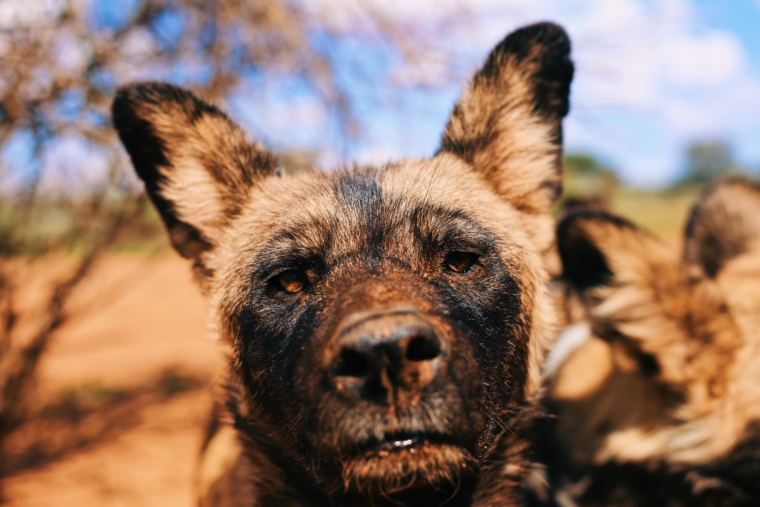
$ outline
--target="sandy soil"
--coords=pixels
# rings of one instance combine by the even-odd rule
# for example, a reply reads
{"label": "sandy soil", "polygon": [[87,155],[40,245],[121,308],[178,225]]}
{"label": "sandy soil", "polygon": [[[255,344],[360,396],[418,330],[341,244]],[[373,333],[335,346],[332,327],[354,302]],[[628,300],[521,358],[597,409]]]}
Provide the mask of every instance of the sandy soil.
{"label": "sandy soil", "polygon": [[[209,387],[218,377],[222,362],[219,347],[205,336],[206,309],[199,291],[193,284],[188,263],[168,252],[149,258],[139,255],[113,255],[105,259],[77,293],[72,306],[72,318],[57,332],[54,344],[42,364],[40,383],[41,397],[53,401],[67,392],[80,392],[83,386],[96,386],[97,392],[133,393],[116,397],[108,405],[110,426],[103,430],[102,420],[96,437],[79,447],[41,461],[42,465],[26,468],[7,479],[3,485],[5,497],[12,506],[85,505],[112,506],[193,505],[194,473],[211,403]],[[161,394],[150,387],[164,385],[154,379],[166,378],[166,371],[193,380]],[[93,426],[93,419],[106,419],[104,408],[74,424],[73,431]]]}
{"label": "sandy soil", "polygon": [[[41,365],[39,389],[40,403],[54,404],[71,393],[90,392],[119,395],[85,414],[28,424],[10,445],[28,449],[28,441],[47,431],[43,444],[44,459],[34,458],[3,482],[3,495],[10,506],[139,506],[194,505],[194,474],[211,404],[210,386],[218,379],[223,363],[220,347],[206,336],[206,304],[192,281],[189,263],[168,251],[151,257],[137,254],[109,255],[77,290],[71,304],[71,317],[57,333],[52,347]],[[30,282],[18,299],[32,307],[46,290],[39,276]],[[66,272],[66,260],[53,260],[42,266],[42,280]],[[167,379],[185,383],[167,393],[163,381]],[[677,244],[676,237],[665,240]]]}

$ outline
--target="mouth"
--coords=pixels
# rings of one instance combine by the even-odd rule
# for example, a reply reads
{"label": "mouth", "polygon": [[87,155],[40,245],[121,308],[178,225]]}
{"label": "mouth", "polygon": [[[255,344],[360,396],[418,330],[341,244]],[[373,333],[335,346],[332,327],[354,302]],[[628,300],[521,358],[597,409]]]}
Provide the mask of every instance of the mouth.
{"label": "mouth", "polygon": [[396,432],[385,435],[382,440],[372,440],[365,443],[361,448],[364,457],[369,457],[373,456],[386,457],[396,453],[408,452],[413,454],[418,450],[422,448],[445,444],[453,444],[450,440],[443,435],[436,433],[406,432]]}
{"label": "mouth", "polygon": [[403,432],[386,433],[381,440],[371,440],[363,444],[353,456],[342,459],[342,475],[346,490],[389,494],[412,487],[426,487],[445,488],[446,484],[458,483],[478,469],[478,465],[470,451],[453,440],[451,436],[439,433]]}

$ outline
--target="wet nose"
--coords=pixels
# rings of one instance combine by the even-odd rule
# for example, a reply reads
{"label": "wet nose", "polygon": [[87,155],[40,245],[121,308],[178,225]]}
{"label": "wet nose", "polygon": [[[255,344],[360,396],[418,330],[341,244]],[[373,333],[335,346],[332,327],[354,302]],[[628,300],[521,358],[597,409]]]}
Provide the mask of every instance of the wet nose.
{"label": "wet nose", "polygon": [[350,316],[342,325],[334,346],[330,369],[336,388],[340,391],[367,399],[384,399],[392,390],[419,391],[431,383],[439,372],[445,353],[445,344],[428,321],[412,309],[401,307],[361,312]]}

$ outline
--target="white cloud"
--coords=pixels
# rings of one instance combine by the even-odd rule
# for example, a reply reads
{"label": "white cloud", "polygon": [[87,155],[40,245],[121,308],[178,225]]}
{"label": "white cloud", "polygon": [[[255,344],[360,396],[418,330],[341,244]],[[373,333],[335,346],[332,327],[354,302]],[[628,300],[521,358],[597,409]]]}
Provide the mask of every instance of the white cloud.
{"label": "white cloud", "polygon": [[42,178],[39,184],[41,192],[64,192],[69,195],[87,195],[107,182],[110,165],[106,151],[78,137],[62,136],[57,138],[47,146],[43,156]]}
{"label": "white cloud", "polygon": [[652,156],[640,157],[634,156],[629,159],[630,169],[623,175],[625,180],[634,185],[643,186],[662,186],[667,184],[678,176],[680,162],[677,157],[670,155],[664,156]]}
{"label": "white cloud", "polygon": [[683,34],[673,37],[661,46],[662,65],[665,79],[670,83],[677,86],[695,86],[724,84],[737,78],[746,65],[744,52],[740,42],[734,35],[720,31],[712,31],[705,34],[697,36]]}
{"label": "white cloud", "polygon": [[361,151],[357,155],[357,159],[361,164],[382,165],[398,158],[398,146],[386,143],[382,143],[380,144],[375,144]]}
{"label": "white cloud", "polygon": [[56,47],[52,49],[55,51],[55,62],[67,73],[72,76],[77,76],[84,71],[88,63],[90,55],[87,46],[81,43],[73,33],[67,31],[58,33]]}
{"label": "white cloud", "polygon": [[156,44],[149,30],[145,28],[141,27],[130,30],[120,50],[123,55],[135,58],[140,58],[150,56],[156,49]]}
{"label": "white cloud", "polygon": [[[604,155],[620,168],[628,179],[637,183],[661,184],[676,173],[684,144],[702,137],[748,140],[743,132],[760,129],[760,76],[750,66],[746,48],[735,34],[709,25],[710,20],[696,0],[448,0],[312,0],[304,4],[316,18],[337,30],[359,34],[373,24],[367,12],[392,19],[405,29],[411,47],[426,46],[430,52],[392,71],[396,84],[418,83],[434,86],[450,78],[452,69],[463,82],[485,57],[489,49],[507,33],[520,26],[540,20],[552,20],[565,26],[571,36],[577,72],[572,89],[572,109],[566,125],[567,147],[588,149]],[[409,154],[409,147],[394,144],[393,140],[375,134],[355,155],[366,161],[379,162]],[[403,132],[408,125],[408,111],[398,112],[396,129]],[[420,146],[419,155],[429,154],[434,146]]]}
{"label": "white cloud", "polygon": [[272,143],[274,149],[289,149],[299,147],[305,149],[318,144],[319,136],[326,137],[327,112],[323,103],[313,96],[302,94],[295,94],[284,97],[278,94],[278,82],[266,83],[262,88],[247,86],[241,87],[229,100],[229,110],[235,119],[241,122],[257,136],[257,140]]}
{"label": "white cloud", "polygon": [[27,0],[0,0],[0,29],[11,29],[21,27],[27,27],[41,24],[41,23],[54,21],[66,7],[66,0],[36,0],[31,2]]}
{"label": "white cloud", "polygon": [[[509,2],[477,0],[469,4],[470,19],[457,24],[443,45],[450,51],[485,52],[507,32],[522,24],[543,19],[555,20],[566,27],[573,41],[573,55],[577,68],[571,116],[568,121],[568,146],[582,146],[610,155],[629,177],[639,183],[661,184],[675,173],[684,144],[700,137],[733,138],[744,129],[760,127],[760,76],[752,72],[745,49],[737,36],[723,29],[709,28],[696,3],[690,0],[666,0],[655,2],[643,0],[516,0]],[[438,3],[431,0],[415,3],[415,9],[429,9],[431,16],[443,19],[457,2]],[[593,121],[608,117],[612,113],[629,117],[628,122]],[[473,67],[481,62],[484,55],[472,61]],[[647,143],[660,146],[656,154]],[[424,17],[416,10],[415,19]]]}
{"label": "white cloud", "polygon": [[663,102],[661,113],[668,126],[682,138],[707,137],[719,137],[734,133],[741,129],[760,124],[760,79],[747,74],[742,74],[734,80],[708,92],[681,96],[675,94]]}

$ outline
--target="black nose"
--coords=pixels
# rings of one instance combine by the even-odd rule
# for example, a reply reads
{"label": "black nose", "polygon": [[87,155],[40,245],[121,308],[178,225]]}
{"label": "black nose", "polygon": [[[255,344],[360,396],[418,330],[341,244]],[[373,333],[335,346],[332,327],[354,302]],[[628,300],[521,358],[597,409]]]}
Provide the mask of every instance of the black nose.
{"label": "black nose", "polygon": [[432,382],[439,372],[445,353],[444,343],[427,320],[412,309],[395,307],[354,314],[344,322],[334,344],[333,355],[330,365],[330,374],[338,391],[368,399],[384,400],[390,392],[400,390],[408,392],[420,391]]}

